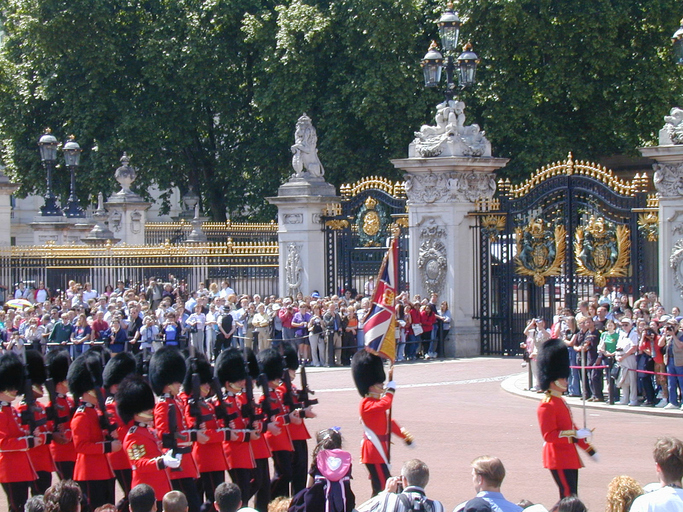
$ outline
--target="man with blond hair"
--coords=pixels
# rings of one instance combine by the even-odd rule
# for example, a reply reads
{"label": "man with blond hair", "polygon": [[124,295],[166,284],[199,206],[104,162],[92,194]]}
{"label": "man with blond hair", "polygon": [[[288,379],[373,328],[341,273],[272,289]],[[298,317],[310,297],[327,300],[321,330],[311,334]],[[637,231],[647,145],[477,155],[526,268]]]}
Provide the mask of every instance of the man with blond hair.
{"label": "man with blond hair", "polygon": [[455,512],[463,511],[465,512],[487,510],[494,512],[521,512],[522,508],[515,504],[506,500],[500,490],[506,474],[502,461],[498,457],[482,456],[477,458],[471,463],[473,484],[477,493],[475,498],[456,507]]}
{"label": "man with blond hair", "polygon": [[631,507],[630,512],[680,512],[683,508],[683,442],[677,438],[669,437],[664,437],[657,440],[654,448],[653,455],[655,462],[655,466],[661,488],[636,498]]}

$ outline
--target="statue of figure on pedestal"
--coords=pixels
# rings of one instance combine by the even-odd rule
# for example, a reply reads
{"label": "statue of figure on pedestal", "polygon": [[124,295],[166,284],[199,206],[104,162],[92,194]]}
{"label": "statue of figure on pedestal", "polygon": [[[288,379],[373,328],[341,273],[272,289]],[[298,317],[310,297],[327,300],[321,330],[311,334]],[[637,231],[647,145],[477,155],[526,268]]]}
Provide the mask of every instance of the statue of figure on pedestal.
{"label": "statue of figure on pedestal", "polygon": [[307,174],[311,176],[320,177],[324,176],[324,168],[318,157],[317,150],[317,134],[310,118],[304,113],[298,120],[296,124],[295,135],[295,144],[290,147],[293,154],[292,164],[298,178],[305,178]]}

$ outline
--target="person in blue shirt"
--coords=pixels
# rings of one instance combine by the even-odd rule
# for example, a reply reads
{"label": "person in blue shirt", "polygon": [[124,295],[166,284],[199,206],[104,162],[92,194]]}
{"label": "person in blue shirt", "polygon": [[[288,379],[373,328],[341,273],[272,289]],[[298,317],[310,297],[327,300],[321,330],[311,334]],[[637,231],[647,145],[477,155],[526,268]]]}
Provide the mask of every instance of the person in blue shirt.
{"label": "person in blue shirt", "polygon": [[[521,507],[505,499],[503,495],[500,491],[505,475],[505,469],[501,460],[497,457],[483,456],[477,458],[471,463],[473,483],[477,494],[475,499],[464,503],[455,508],[454,512],[464,511],[468,509],[468,504],[473,501],[485,501],[489,504],[492,511],[501,512],[522,512]],[[479,510],[481,507],[474,507]]]}

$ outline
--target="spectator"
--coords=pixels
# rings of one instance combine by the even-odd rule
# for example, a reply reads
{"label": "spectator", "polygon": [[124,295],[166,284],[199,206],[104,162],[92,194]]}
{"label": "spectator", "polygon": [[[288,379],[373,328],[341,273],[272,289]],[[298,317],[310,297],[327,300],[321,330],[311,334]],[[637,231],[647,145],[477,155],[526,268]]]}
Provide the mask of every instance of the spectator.
{"label": "spectator", "polygon": [[551,512],[587,512],[586,508],[582,501],[576,496],[570,496],[562,499],[551,509]]}
{"label": "spectator", "polygon": [[654,448],[653,455],[655,462],[655,466],[661,488],[657,490],[639,497],[635,499],[629,512],[671,512],[683,510],[683,490],[682,486],[683,472],[683,442],[677,438],[665,437],[657,440]]}
{"label": "spectator", "polygon": [[186,496],[180,491],[175,490],[169,492],[164,495],[162,502],[163,512],[188,512],[188,502]]}
{"label": "spectator", "polygon": [[629,476],[618,476],[611,481],[608,487],[608,491],[606,501],[606,512],[629,512],[632,502],[639,496],[643,494],[643,490],[639,483]]}
{"label": "spectator", "polygon": [[471,463],[473,484],[477,493],[476,498],[460,505],[454,510],[457,512],[464,510],[479,509],[488,505],[489,510],[500,512],[519,512],[523,509],[520,506],[506,500],[503,496],[500,490],[505,474],[505,469],[500,459],[496,457],[482,456],[476,459]]}
{"label": "spectator", "polygon": [[44,512],[45,508],[44,497],[43,495],[36,495],[28,499],[24,506],[24,512]]}
{"label": "spectator", "polygon": [[621,329],[616,350],[616,359],[621,367],[621,371],[616,385],[622,389],[622,398],[619,404],[624,405],[635,406],[639,405],[637,398],[637,362],[635,354],[638,347],[638,337],[637,333],[633,328],[633,324],[631,319],[625,317],[621,319]]}
{"label": "spectator", "polygon": [[254,509],[247,507],[240,508],[242,505],[240,488],[236,484],[223,482],[216,489],[214,495],[215,500],[213,505],[217,512],[256,512]]}
{"label": "spectator", "polygon": [[135,486],[130,492],[128,496],[130,512],[157,512],[157,503],[154,490],[151,486],[143,483]]}
{"label": "spectator", "polygon": [[45,512],[80,512],[81,508],[82,492],[78,484],[72,480],[62,480],[46,490],[44,497]]}

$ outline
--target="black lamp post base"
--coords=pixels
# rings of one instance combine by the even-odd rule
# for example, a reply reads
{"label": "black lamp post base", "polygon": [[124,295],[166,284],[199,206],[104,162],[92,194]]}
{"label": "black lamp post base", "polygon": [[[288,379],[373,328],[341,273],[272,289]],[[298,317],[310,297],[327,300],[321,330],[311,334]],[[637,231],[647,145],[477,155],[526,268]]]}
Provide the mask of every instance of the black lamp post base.
{"label": "black lamp post base", "polygon": [[68,218],[85,218],[85,212],[80,206],[77,202],[68,202],[64,211],[64,216]]}
{"label": "black lamp post base", "polygon": [[58,216],[62,216],[63,214],[62,210],[56,203],[55,198],[46,198],[44,206],[40,207],[41,216],[51,217]]}

